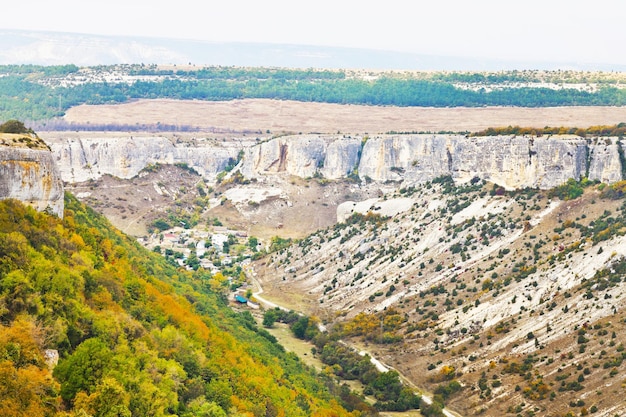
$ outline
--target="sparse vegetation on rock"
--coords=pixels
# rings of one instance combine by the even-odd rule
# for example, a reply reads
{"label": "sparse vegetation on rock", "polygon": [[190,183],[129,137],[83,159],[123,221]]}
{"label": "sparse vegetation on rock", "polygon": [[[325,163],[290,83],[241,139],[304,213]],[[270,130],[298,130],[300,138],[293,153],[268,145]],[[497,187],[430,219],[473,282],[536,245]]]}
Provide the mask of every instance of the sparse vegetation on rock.
{"label": "sparse vegetation on rock", "polygon": [[[499,415],[531,412],[540,415],[549,408],[563,416],[569,412],[568,402],[578,403],[581,396],[594,396],[606,381],[617,376],[622,366],[620,329],[624,329],[622,278],[626,205],[622,201],[622,182],[609,185],[572,180],[554,190],[525,189],[511,192],[480,181],[467,185],[456,185],[450,178],[441,178],[427,183],[389,192],[379,199],[387,204],[409,196],[413,204],[389,217],[378,216],[375,203],[332,227],[317,232],[257,265],[257,272],[286,299],[294,291],[312,300],[309,312],[319,316],[341,336],[369,344],[378,356],[390,361],[415,382],[446,398],[447,405],[465,415]],[[594,410],[612,410],[611,398],[620,390],[593,398]],[[464,396],[455,396],[456,384],[446,386],[439,378],[454,368],[454,380],[464,387]],[[263,271],[284,269],[286,274],[268,274]]]}

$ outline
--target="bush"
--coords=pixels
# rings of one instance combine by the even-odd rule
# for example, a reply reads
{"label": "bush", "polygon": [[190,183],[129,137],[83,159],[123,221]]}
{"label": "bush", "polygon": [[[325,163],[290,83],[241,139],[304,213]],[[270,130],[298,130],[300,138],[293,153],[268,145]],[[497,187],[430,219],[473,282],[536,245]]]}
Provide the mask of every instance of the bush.
{"label": "bush", "polygon": [[566,183],[556,187],[549,191],[548,196],[549,198],[557,197],[562,200],[572,200],[582,195],[585,187],[591,183],[584,177],[581,181],[577,181],[571,178],[566,181]]}
{"label": "bush", "polygon": [[153,222],[152,226],[160,231],[163,231],[171,228],[172,227],[166,220],[162,219],[158,219]]}
{"label": "bush", "polygon": [[34,133],[32,129],[26,127],[23,122],[13,119],[12,119],[0,125],[0,132],[4,133],[17,134],[32,134]]}

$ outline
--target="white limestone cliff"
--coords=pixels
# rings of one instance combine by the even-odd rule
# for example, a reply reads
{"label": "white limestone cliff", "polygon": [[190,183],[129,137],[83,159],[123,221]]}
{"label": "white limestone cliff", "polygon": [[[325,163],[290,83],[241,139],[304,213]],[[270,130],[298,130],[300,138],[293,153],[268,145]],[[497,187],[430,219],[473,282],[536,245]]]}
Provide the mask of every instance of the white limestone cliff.
{"label": "white limestone cliff", "polygon": [[84,138],[69,136],[53,139],[46,139],[54,153],[64,181],[70,183],[76,183],[98,178],[106,174],[125,179],[133,178],[143,169],[152,164],[185,164],[207,178],[212,179],[229,164],[229,160],[237,157],[238,149],[234,147],[225,147],[214,144],[202,144],[194,146],[187,143],[176,145],[166,138],[160,136],[138,137],[106,137],[108,136]]}
{"label": "white limestone cliff", "polygon": [[242,163],[242,174],[250,179],[269,174],[284,173],[304,178],[319,175],[329,179],[336,179],[345,178],[356,166],[361,145],[360,138],[313,135],[300,135],[277,138],[247,149]]}
{"label": "white limestone cliff", "polygon": [[[467,137],[459,135],[408,135],[406,136],[383,136],[370,139],[365,145],[359,167],[359,173],[376,181],[394,180],[409,183],[419,183],[444,175],[451,175],[457,182],[465,182],[475,177],[493,182],[510,189],[527,187],[550,188],[563,183],[570,178],[579,179],[587,173],[587,154],[589,146],[584,139],[539,138],[506,136],[490,137]],[[616,153],[605,152],[596,156],[602,161],[596,161],[596,165],[609,166],[615,169],[620,165]],[[597,179],[600,170],[590,171],[590,179]],[[615,180],[616,176],[607,172],[602,177]]]}
{"label": "white limestone cliff", "polygon": [[27,135],[7,134],[0,134],[0,199],[17,199],[31,206],[40,211],[48,210],[60,217],[63,217],[64,203],[64,190],[61,176],[54,162],[53,155],[44,143],[38,139]]}
{"label": "white limestone cliff", "polygon": [[164,137],[66,138],[50,142],[65,182],[81,182],[107,174],[130,179],[148,165],[158,163],[166,164],[183,163],[194,169],[208,180],[215,180],[220,171],[237,159],[240,152],[243,156],[233,172],[238,170],[247,178],[270,180],[272,175],[291,175],[301,177],[322,177],[328,179],[340,179],[357,174],[363,180],[378,182],[392,181],[407,185],[424,182],[445,175],[450,175],[458,182],[466,182],[475,177],[496,183],[509,189],[528,187],[547,189],[563,183],[570,178],[579,179],[586,176],[590,179],[609,183],[621,180],[623,170],[617,138],[541,137],[517,137],[513,136],[469,137],[461,135],[419,134],[409,135],[382,135],[368,138],[339,135],[321,135],[310,134],[279,137],[258,143],[254,142],[222,144],[214,142],[196,145],[174,143]]}

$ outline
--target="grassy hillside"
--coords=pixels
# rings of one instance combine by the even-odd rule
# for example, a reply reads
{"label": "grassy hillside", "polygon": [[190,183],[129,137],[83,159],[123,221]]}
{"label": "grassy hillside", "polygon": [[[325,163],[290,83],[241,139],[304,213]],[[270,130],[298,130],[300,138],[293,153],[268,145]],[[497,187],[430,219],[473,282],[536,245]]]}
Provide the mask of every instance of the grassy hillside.
{"label": "grassy hillside", "polygon": [[[322,376],[315,375],[291,354],[285,352],[265,330],[258,329],[249,313],[236,313],[227,307],[223,297],[210,291],[218,284],[213,277],[173,269],[161,256],[146,251],[128,237],[113,229],[106,220],[68,195],[64,220],[34,211],[11,199],[0,202],[0,416],[293,416],[333,416],[364,415],[359,411],[347,412],[330,393],[334,386]],[[57,350],[60,358],[56,367],[46,358],[51,350]]]}

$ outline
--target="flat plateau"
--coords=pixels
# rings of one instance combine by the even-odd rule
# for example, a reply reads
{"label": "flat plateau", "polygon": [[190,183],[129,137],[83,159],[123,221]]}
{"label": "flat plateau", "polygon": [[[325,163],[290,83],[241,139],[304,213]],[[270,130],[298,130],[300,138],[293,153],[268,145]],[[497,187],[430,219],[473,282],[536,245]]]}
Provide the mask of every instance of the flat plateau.
{"label": "flat plateau", "polygon": [[375,134],[393,131],[402,132],[476,131],[490,127],[515,126],[541,127],[550,126],[582,127],[617,124],[626,121],[626,107],[591,106],[530,108],[512,107],[441,108],[350,105],[263,99],[251,99],[215,102],[162,99],[152,100],[140,100],[122,104],[106,105],[82,105],[69,109],[65,116],[66,121],[81,124],[162,124],[194,127],[205,131],[228,132],[253,132],[266,133],[267,129],[274,133],[282,132],[305,133],[317,132],[324,133],[364,133]]}

